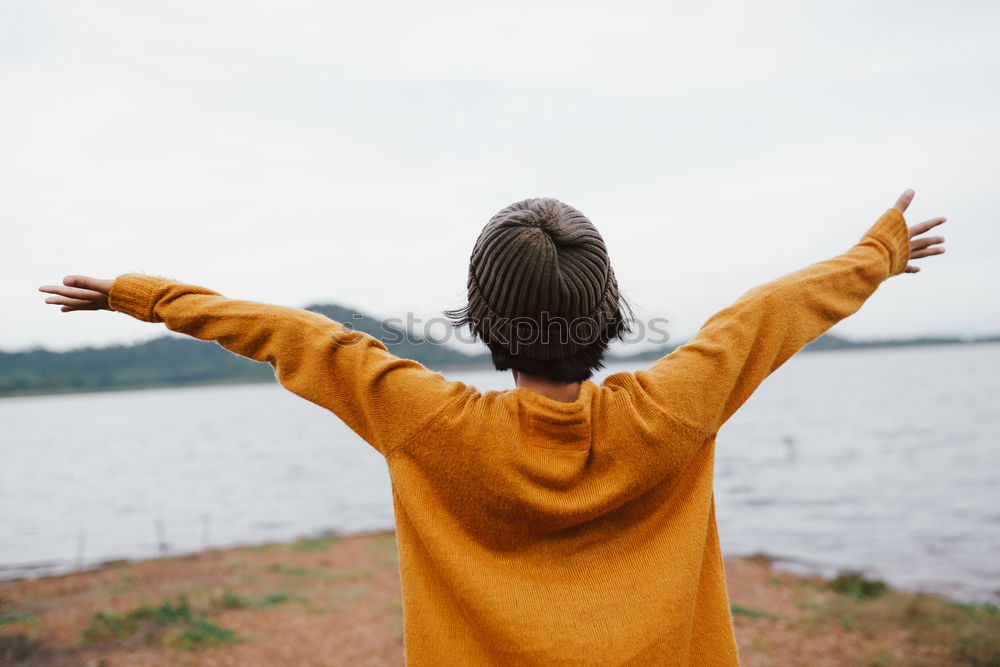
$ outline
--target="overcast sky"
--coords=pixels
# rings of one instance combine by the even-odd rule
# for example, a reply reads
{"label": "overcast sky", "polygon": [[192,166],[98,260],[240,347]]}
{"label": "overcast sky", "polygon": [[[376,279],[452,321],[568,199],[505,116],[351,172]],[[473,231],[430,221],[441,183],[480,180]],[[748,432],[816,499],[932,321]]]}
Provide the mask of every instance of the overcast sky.
{"label": "overcast sky", "polygon": [[34,290],[71,272],[110,277],[126,272],[143,272],[200,284],[232,296],[295,306],[334,301],[384,317],[433,317],[462,303],[469,252],[483,224],[499,209],[526,196],[555,196],[583,210],[604,233],[620,283],[643,317],[668,317],[676,340],[689,336],[706,318],[754,285],[847,249],[907,186],[917,191],[909,222],[944,214],[948,253],[921,261],[923,272],[894,278],[834,332],[857,338],[1000,332],[996,251],[1000,244],[1000,55],[998,2],[493,2],[177,2],[4,0],[0,7],[0,350],[43,345],[57,349],[147,339],[163,330],[113,313],[61,313]]}

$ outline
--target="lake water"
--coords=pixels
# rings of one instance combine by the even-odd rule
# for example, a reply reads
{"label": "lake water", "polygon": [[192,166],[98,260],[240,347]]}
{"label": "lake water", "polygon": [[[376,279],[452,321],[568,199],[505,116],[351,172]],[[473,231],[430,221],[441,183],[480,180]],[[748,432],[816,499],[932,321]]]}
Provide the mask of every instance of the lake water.
{"label": "lake water", "polygon": [[[718,434],[716,500],[722,549],[731,555],[765,552],[778,558],[778,566],[829,575],[843,569],[858,569],[901,587],[938,592],[958,599],[1000,601],[1000,343],[799,354],[774,374]],[[352,533],[392,528],[393,520],[389,482],[384,460],[329,413],[269,384],[2,399],[0,408],[0,578],[59,572],[112,559],[156,557],[163,541],[170,555],[213,547],[281,540],[324,532]],[[510,387],[509,375],[472,370],[448,375],[486,390]]]}

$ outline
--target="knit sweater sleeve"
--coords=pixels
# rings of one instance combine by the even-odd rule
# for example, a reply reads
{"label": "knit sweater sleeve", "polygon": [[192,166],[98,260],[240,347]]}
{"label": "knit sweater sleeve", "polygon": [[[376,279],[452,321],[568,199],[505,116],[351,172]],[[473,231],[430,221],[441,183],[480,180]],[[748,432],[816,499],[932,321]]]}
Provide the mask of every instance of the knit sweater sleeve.
{"label": "knit sweater sleeve", "polygon": [[909,235],[902,213],[892,207],[865,234],[857,244],[839,256],[817,263],[751,289],[730,306],[712,316],[689,342],[662,358],[650,368],[635,374],[640,387],[674,417],[702,431],[713,433],[737,410],[763,380],[797,351],[842,319],[857,311],[884,280],[903,271],[909,258]]}
{"label": "knit sweater sleeve", "polygon": [[448,381],[414,361],[394,357],[376,338],[347,328],[323,315],[302,310],[227,298],[209,289],[149,276],[128,273],[115,279],[109,298],[111,308],[147,322],[161,322],[174,331],[214,342],[239,355],[272,365],[279,383],[292,392],[333,412],[383,455],[403,444],[427,424],[447,403],[469,389],[461,383]]}

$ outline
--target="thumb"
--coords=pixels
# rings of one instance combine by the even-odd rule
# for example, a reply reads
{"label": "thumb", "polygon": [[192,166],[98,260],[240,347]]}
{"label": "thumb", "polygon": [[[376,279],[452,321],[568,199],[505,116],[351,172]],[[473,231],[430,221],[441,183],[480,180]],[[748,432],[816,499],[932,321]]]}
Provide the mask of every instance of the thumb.
{"label": "thumb", "polygon": [[912,189],[906,189],[900,196],[893,207],[903,213],[906,211],[915,194]]}

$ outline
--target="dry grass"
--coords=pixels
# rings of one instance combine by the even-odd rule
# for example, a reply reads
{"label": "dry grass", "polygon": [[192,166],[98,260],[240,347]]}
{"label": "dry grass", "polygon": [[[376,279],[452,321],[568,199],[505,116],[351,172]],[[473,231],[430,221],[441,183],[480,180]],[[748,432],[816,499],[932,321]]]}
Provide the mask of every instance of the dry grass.
{"label": "dry grass", "polygon": [[[0,585],[0,664],[37,665],[402,665],[402,611],[399,596],[398,558],[392,533],[346,538],[320,538],[131,564],[119,563],[89,572]],[[744,665],[866,665],[870,667],[950,665],[973,667],[1000,665],[1000,615],[994,606],[957,604],[934,596],[894,591],[851,574],[831,582],[774,571],[765,556],[728,560],[726,565],[738,641]]]}

